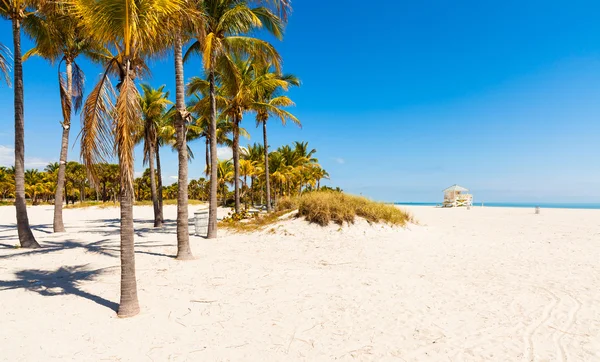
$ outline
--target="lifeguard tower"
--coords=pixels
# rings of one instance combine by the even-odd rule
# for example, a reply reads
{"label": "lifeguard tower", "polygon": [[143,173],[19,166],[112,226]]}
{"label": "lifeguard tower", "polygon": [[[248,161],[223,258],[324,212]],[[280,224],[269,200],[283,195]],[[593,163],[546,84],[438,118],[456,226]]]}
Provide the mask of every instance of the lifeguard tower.
{"label": "lifeguard tower", "polygon": [[444,199],[442,207],[455,207],[468,206],[472,206],[473,196],[467,192],[469,192],[469,190],[456,184],[451,186],[444,190]]}

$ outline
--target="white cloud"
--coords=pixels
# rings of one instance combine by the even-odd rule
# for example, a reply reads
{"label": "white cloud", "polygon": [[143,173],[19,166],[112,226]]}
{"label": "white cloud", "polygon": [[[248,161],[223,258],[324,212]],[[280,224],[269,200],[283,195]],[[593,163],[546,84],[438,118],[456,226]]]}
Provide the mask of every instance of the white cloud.
{"label": "white cloud", "polygon": [[342,158],[336,157],[338,158],[333,158],[334,161],[339,164],[345,164],[345,160]]}
{"label": "white cloud", "polygon": [[[3,145],[0,145],[0,166],[10,167],[14,165],[14,148]],[[35,157],[25,157],[25,168],[39,168],[41,169],[48,165],[51,161]]]}
{"label": "white cloud", "polygon": [[217,150],[217,158],[221,160],[228,160],[232,158],[233,156],[232,149],[228,147],[218,147]]}
{"label": "white cloud", "polygon": [[178,180],[178,176],[171,175],[170,177],[169,175],[169,179],[171,179],[177,181]]}
{"label": "white cloud", "polygon": [[135,170],[134,175],[135,178],[139,178],[139,177],[143,176],[143,171],[136,171]]}

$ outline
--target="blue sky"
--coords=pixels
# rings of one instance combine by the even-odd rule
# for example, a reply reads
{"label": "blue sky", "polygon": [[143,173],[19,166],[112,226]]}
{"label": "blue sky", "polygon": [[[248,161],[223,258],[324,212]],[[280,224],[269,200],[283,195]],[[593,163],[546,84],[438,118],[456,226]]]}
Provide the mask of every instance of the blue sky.
{"label": "blue sky", "polygon": [[[296,0],[284,41],[275,44],[285,60],[284,70],[298,75],[304,84],[289,95],[298,104],[292,111],[302,120],[303,128],[269,123],[272,147],[303,139],[316,149],[322,165],[331,173],[331,184],[350,192],[388,201],[440,201],[442,189],[456,182],[471,189],[477,201],[520,202],[600,202],[600,24],[597,20],[600,4],[592,1],[507,1],[501,2],[424,0],[415,3],[378,0],[333,2],[313,0]],[[61,116],[56,80],[56,69],[38,58],[25,62],[26,162],[32,168],[58,160]],[[0,132],[0,164],[12,164],[13,130],[12,89],[0,87],[0,108],[4,126]],[[165,84],[170,91],[174,89],[172,58],[152,62],[153,78],[145,80],[154,86]],[[168,184],[177,173],[176,155],[167,149],[163,150],[164,178]],[[197,179],[203,170],[204,149],[201,142],[191,144],[197,159],[190,164],[190,176]],[[87,75],[87,90],[98,78],[100,69],[81,59],[80,63]],[[78,160],[79,148],[75,138],[79,131],[78,115],[74,120],[69,159]],[[262,141],[251,116],[243,122],[253,138],[241,144]],[[10,23],[0,22],[0,42],[12,46]],[[185,65],[185,78],[200,74],[201,64],[196,58]],[[137,171],[142,171],[141,156],[137,150]],[[24,51],[32,45],[24,41]]]}

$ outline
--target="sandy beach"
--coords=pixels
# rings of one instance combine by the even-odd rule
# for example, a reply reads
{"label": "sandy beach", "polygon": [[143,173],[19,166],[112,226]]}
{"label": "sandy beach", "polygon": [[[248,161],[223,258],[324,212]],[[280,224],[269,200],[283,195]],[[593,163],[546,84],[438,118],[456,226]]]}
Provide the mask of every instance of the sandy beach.
{"label": "sandy beach", "polygon": [[128,319],[118,319],[115,312],[119,296],[118,208],[64,210],[67,234],[51,234],[52,206],[29,207],[30,224],[43,250],[17,249],[14,207],[0,207],[0,361],[330,361],[600,361],[600,210],[543,209],[537,216],[532,209],[500,208],[444,209],[408,207],[420,224],[401,229],[359,222],[352,226],[320,228],[298,219],[285,220],[273,228],[251,234],[221,234],[217,241],[191,236],[194,261],[176,262],[175,206],[165,206],[166,228],[153,231],[151,207],[135,207],[136,261],[141,315]]}

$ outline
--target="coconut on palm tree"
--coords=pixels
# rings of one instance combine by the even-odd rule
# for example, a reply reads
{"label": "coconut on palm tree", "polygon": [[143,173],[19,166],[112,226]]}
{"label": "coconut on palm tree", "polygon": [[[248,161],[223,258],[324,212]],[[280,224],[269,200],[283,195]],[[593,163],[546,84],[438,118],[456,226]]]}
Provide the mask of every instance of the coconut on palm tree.
{"label": "coconut on palm tree", "polygon": [[[104,73],[86,100],[83,111],[81,141],[81,156],[92,178],[97,179],[98,173],[97,166],[115,153],[118,158],[120,171],[121,243],[121,294],[118,315],[124,317],[136,315],[139,311],[135,270],[133,213],[134,162],[133,151],[135,143],[135,131],[141,115],[139,96],[135,83],[136,79],[149,73],[145,62],[148,58],[165,51],[171,40],[170,34],[163,29],[165,21],[179,12],[183,2],[179,0],[164,1],[160,0],[79,0],[71,0],[74,14],[79,17],[90,34],[100,43],[110,45],[115,54],[106,61]],[[117,78],[118,96],[114,91],[111,82],[111,74]]]}

